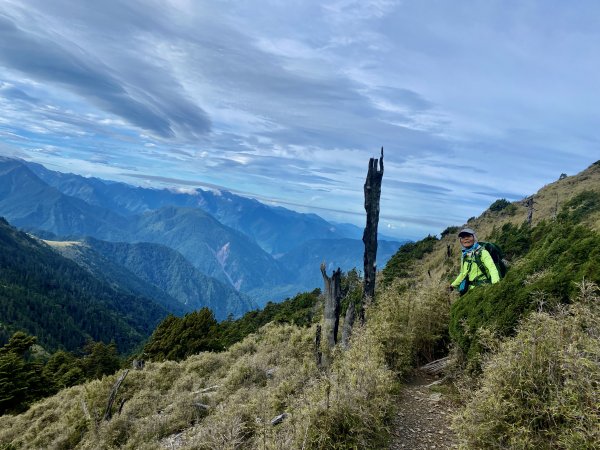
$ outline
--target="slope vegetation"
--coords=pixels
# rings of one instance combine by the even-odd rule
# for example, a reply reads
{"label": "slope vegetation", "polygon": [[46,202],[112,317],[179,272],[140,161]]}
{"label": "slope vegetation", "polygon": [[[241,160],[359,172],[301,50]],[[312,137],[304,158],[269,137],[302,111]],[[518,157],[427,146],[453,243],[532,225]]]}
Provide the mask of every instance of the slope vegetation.
{"label": "slope vegetation", "polygon": [[[500,283],[458,298],[445,289],[458,270],[459,250],[455,228],[449,228],[440,239],[432,237],[402,251],[378,290],[376,303],[367,309],[367,326],[355,328],[349,350],[335,349],[333,367],[328,371],[318,371],[313,352],[315,327],[269,324],[222,353],[203,352],[180,361],[150,362],[145,370],[131,372],[122,385],[116,402],[124,400],[122,409],[109,421],[99,421],[116,376],[72,388],[38,403],[23,415],[0,417],[0,443],[20,448],[227,448],[380,449],[388,446],[399,380],[415,366],[448,354],[449,345],[463,350],[453,352],[455,364],[451,375],[464,406],[455,423],[459,444],[464,448],[596,448],[600,446],[598,400],[598,369],[599,365],[597,293],[600,280],[595,259],[599,237],[600,164],[595,164],[581,174],[551,184],[537,194],[538,208],[531,227],[523,224],[527,214],[525,206],[516,203],[489,210],[468,224],[478,230],[480,239],[498,239],[512,258],[508,277]],[[491,298],[517,306],[497,311],[462,308],[477,297],[481,301]],[[498,318],[508,317],[502,310],[516,313],[505,327],[496,326]],[[469,330],[473,320],[487,314],[491,320]],[[466,312],[458,322],[468,327],[454,327],[450,337],[447,325]],[[477,339],[463,347],[460,336]],[[556,194],[561,198],[558,210],[555,206]],[[517,294],[519,284],[528,294]],[[540,283],[530,290],[527,283]]]}

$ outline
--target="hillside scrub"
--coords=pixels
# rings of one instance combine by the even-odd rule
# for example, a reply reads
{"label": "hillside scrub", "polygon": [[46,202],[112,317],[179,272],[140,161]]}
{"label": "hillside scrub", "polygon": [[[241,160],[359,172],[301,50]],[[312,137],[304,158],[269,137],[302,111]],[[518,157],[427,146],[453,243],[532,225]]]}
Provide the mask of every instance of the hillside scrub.
{"label": "hillside scrub", "polygon": [[[500,336],[506,336],[514,333],[519,320],[527,314],[533,311],[542,303],[555,306],[569,303],[576,290],[573,281],[584,279],[600,284],[600,236],[586,227],[579,225],[580,221],[600,208],[600,202],[596,203],[589,201],[600,196],[596,193],[584,193],[569,201],[555,222],[543,221],[531,229],[524,225],[518,228],[506,225],[497,233],[498,242],[507,244],[508,249],[514,256],[523,255],[513,263],[504,280],[499,284],[476,289],[457,300],[452,307],[450,323],[450,333],[459,350],[466,356],[469,370],[478,370],[482,347],[477,336],[478,330],[485,329]],[[530,251],[517,250],[518,243],[522,243]]]}
{"label": "hillside scrub", "polygon": [[[114,373],[123,366],[124,360],[118,353],[115,343],[106,344],[99,342],[90,341],[77,353],[59,350],[50,355],[46,351],[34,352],[33,348],[38,347],[37,338],[17,331],[6,345],[0,348],[0,414],[24,412],[34,401],[55,394],[60,390]],[[237,320],[229,320],[217,323],[211,311],[206,307],[183,317],[168,316],[155,330],[145,347],[141,357],[155,361],[170,360],[180,360],[203,351],[222,351],[271,321],[277,323],[294,323],[300,326],[310,326],[319,312],[319,289],[312,292],[300,294],[279,304],[268,303],[264,310],[250,312]]]}
{"label": "hillside scrub", "polygon": [[498,352],[487,358],[484,364],[480,386],[454,423],[461,442],[461,448],[566,449],[600,448],[600,302],[597,285],[583,281],[579,286],[581,292],[571,305],[558,307],[554,312],[535,311],[518,326],[515,336],[500,343]]}
{"label": "hillside scrub", "polygon": [[423,258],[423,256],[433,251],[435,245],[438,241],[437,237],[428,235],[426,238],[416,242],[410,242],[401,246],[394,256],[388,262],[382,272],[382,281],[384,285],[389,285],[394,279],[401,278],[406,278],[410,276],[415,262]]}
{"label": "hillside scrub", "polygon": [[36,354],[31,350],[36,347],[36,337],[29,336],[22,332],[17,332],[12,336],[7,344],[0,348],[0,414],[22,412],[32,403],[42,398],[54,394],[64,388],[113,373],[120,367],[121,361],[117,354],[116,345],[90,341],[84,348],[85,353],[80,357],[62,350],[57,351],[48,358],[45,353],[42,357]]}
{"label": "hillside scrub", "polygon": [[[35,404],[24,414],[0,417],[0,448],[95,449],[99,448],[266,449],[295,448],[312,449],[387,448],[398,387],[397,379],[409,374],[414,366],[446,354],[449,328],[460,352],[469,356],[479,388],[466,398],[467,405],[455,424],[464,448],[592,448],[598,445],[598,353],[597,292],[588,285],[577,301],[578,288],[573,281],[600,281],[598,234],[580,224],[599,214],[594,191],[569,199],[555,221],[539,220],[534,228],[495,221],[502,213],[484,214],[478,222],[489,236],[494,218],[493,240],[503,245],[513,261],[507,276],[500,284],[476,289],[450,305],[450,295],[445,291],[446,281],[456,272],[458,260],[446,254],[450,231],[440,240],[432,236],[403,248],[384,276],[374,303],[367,308],[367,325],[355,327],[349,351],[334,350],[334,362],[330,371],[320,371],[315,364],[314,347],[316,306],[303,297],[299,308],[280,314],[250,312],[243,321],[225,321],[233,341],[225,351],[195,353],[181,361],[148,362],[144,371],[131,371],[120,388],[115,405],[124,401],[121,413],[116,408],[111,422],[101,421],[108,395],[118,374],[67,389]],[[282,423],[273,426],[270,420],[285,413]],[[516,216],[503,216],[501,220],[516,221]]]}
{"label": "hillside scrub", "polygon": [[242,318],[236,320],[230,319],[217,323],[211,310],[206,308],[187,314],[183,317],[177,317],[170,315],[159,324],[147,342],[143,350],[143,357],[154,361],[173,360],[179,361],[189,356],[205,351],[217,351],[224,350],[270,322],[279,323],[291,323],[300,326],[310,326],[319,315],[318,311],[321,306],[319,288],[311,292],[301,293],[292,298],[279,303],[268,302],[264,309],[247,312]]}
{"label": "hillside scrub", "polygon": [[[315,327],[300,328],[296,326],[270,324],[221,353],[204,352],[180,362],[147,363],[145,370],[131,371],[121,386],[115,404],[125,400],[121,413],[115,412],[111,422],[101,421],[108,395],[117,375],[63,390],[53,397],[38,402],[22,415],[0,417],[0,445],[16,448],[146,448],[166,448],[170,439],[180,439],[183,448],[205,449],[226,448],[302,448],[313,449],[336,448],[383,448],[389,435],[386,429],[392,415],[393,393],[396,388],[392,372],[386,368],[381,344],[369,333],[357,328],[351,350],[339,354],[330,373],[319,373],[313,355]],[[288,415],[280,425],[272,426],[270,420],[284,412]]]}

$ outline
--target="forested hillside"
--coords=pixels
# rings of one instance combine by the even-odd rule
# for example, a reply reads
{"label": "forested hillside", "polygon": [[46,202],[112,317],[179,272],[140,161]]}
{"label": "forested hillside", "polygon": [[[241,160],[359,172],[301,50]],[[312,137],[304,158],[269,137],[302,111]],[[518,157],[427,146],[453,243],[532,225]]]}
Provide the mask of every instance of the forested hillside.
{"label": "forested hillside", "polygon": [[6,343],[10,335],[17,330],[36,336],[39,343],[48,349],[64,348],[71,350],[80,348],[90,339],[107,342],[114,341],[121,352],[130,351],[147,337],[162,318],[168,314],[166,309],[149,299],[114,289],[109,285],[99,280],[73,262],[59,255],[45,244],[10,226],[5,220],[0,219],[0,309],[2,341]]}
{"label": "forested hillside", "polygon": [[117,284],[120,288],[127,289],[155,300],[164,306],[171,313],[179,315],[206,307],[210,308],[218,320],[224,320],[230,315],[237,318],[246,312],[257,308],[256,304],[248,297],[238,292],[231,286],[203,274],[178,252],[164,245],[148,243],[131,244],[123,242],[118,243],[103,241],[92,238],[86,238],[80,241],[61,242],[57,241],[45,241],[65,256],[73,260],[108,282]]}
{"label": "forested hillside", "polygon": [[[580,174],[548,185],[534,196],[536,207],[530,224],[526,205],[501,200],[467,224],[477,230],[480,240],[494,240],[504,249],[510,264],[507,276],[497,284],[478,288],[461,297],[446,288],[458,272],[460,249],[456,234],[462,224],[451,224],[440,237],[432,236],[402,247],[380,275],[375,301],[366,311],[366,324],[355,326],[349,348],[335,347],[331,369],[318,369],[314,349],[317,324],[268,323],[224,351],[185,352],[185,319],[166,319],[153,338],[162,345],[144,370],[129,372],[116,396],[123,406],[110,420],[100,420],[117,375],[66,390],[37,403],[21,415],[0,417],[0,443],[18,448],[93,448],[102,447],[211,449],[218,448],[281,448],[310,449],[351,448],[380,449],[389,447],[397,399],[403,382],[415,367],[446,355],[450,358],[440,392],[451,392],[459,410],[453,422],[461,448],[542,448],[553,449],[598,448],[600,444],[599,386],[600,368],[599,254],[600,250],[600,161]],[[177,361],[158,361],[169,358],[163,343],[174,342],[178,348]],[[347,296],[357,295],[349,288]],[[202,317],[199,323],[211,324]]]}

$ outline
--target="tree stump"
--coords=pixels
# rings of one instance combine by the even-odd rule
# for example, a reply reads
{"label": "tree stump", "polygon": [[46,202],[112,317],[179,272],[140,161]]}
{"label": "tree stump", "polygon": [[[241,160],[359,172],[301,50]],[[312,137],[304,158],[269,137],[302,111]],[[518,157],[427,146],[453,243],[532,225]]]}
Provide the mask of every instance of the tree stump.
{"label": "tree stump", "polygon": [[534,196],[530,196],[523,201],[524,206],[527,208],[527,222],[531,227],[533,216],[535,200],[534,202]]}

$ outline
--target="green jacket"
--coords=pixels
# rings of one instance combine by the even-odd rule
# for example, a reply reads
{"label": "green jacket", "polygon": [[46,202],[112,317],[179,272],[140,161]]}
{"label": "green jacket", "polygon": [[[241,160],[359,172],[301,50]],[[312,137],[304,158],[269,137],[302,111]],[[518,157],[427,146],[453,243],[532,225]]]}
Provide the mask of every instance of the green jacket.
{"label": "green jacket", "polygon": [[[456,289],[468,274],[470,283],[469,289],[473,288],[477,285],[491,282],[492,284],[496,283],[500,280],[500,276],[491,256],[488,251],[481,247],[474,252],[470,252],[465,256],[461,258],[461,270],[458,276],[451,284]],[[478,253],[481,263],[486,269],[490,279],[481,271],[478,265],[475,261],[475,253]]]}

